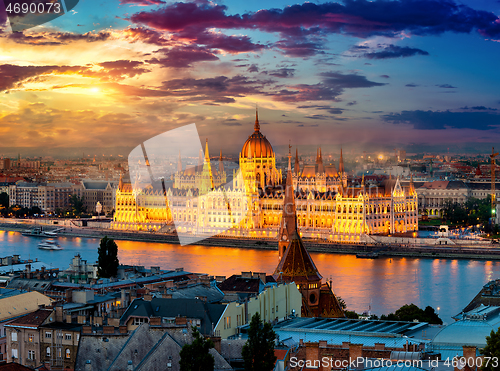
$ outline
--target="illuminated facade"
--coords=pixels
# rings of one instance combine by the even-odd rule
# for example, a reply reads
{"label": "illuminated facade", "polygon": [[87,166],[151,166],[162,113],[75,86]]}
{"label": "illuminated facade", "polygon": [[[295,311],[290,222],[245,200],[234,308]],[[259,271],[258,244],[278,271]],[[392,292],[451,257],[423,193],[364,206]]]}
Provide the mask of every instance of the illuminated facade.
{"label": "illuminated facade", "polygon": [[[256,116],[254,131],[245,142],[239,155],[239,172],[233,172],[232,180],[228,181],[220,156],[218,170],[214,170],[209,160],[208,143],[197,167],[183,170],[180,161],[172,185],[163,190],[161,186],[155,186],[134,192],[130,184],[121,184],[116,194],[116,204],[113,228],[118,229],[165,231],[172,230],[174,221],[177,232],[228,236],[277,237],[282,216],[284,196],[283,178],[281,170],[276,169],[275,153],[269,141],[260,131],[259,121]],[[368,187],[363,184],[354,188],[349,188],[341,151],[338,170],[334,165],[324,165],[320,148],[314,165],[305,165],[300,169],[297,151],[292,179],[294,187],[297,221],[301,236],[338,241],[364,241],[369,234],[390,234],[418,230],[417,208],[417,196],[412,181],[409,187],[402,187],[398,179],[388,179],[381,184]]]}

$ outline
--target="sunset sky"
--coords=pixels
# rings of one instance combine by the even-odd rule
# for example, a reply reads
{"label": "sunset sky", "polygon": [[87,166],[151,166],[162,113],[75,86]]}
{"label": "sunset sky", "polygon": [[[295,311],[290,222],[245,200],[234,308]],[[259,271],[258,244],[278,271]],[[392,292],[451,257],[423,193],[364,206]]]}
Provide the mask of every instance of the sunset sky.
{"label": "sunset sky", "polygon": [[258,105],[262,131],[276,148],[289,144],[351,147],[361,151],[365,148],[404,148],[410,152],[419,150],[490,151],[492,145],[500,146],[500,0],[435,1],[431,0],[311,2],[263,1],[208,1],[180,2],[156,0],[82,0],[71,12],[50,22],[22,32],[12,33],[0,0],[0,155],[13,149],[34,149],[63,152],[78,148],[120,149],[123,155],[143,141],[178,126],[196,123],[203,142],[208,137],[211,151],[236,152],[252,132],[256,105]]}

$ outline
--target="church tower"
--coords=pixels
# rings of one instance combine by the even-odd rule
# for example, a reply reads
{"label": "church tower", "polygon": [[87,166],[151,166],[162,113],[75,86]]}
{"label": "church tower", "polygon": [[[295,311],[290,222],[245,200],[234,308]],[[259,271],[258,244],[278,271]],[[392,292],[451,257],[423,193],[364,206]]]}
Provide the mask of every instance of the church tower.
{"label": "church tower", "polygon": [[[280,259],[273,276],[277,282],[295,282],[302,295],[302,311],[301,315],[307,317],[326,317],[343,318],[345,315],[340,306],[328,283],[323,284],[321,276],[312,259],[304,245],[298,231],[293,186],[292,182],[291,159],[290,146],[289,148],[289,159],[284,200],[282,220],[280,228],[278,244]],[[286,249],[282,252],[285,245]]]}
{"label": "church tower", "polygon": [[283,210],[280,227],[278,235],[279,240],[278,245],[279,255],[279,259],[281,259],[293,233],[297,230],[297,221],[292,180],[291,159],[290,147],[289,145],[288,164],[283,208]]}
{"label": "church tower", "polygon": [[210,161],[208,145],[208,140],[207,138],[206,143],[205,156],[201,178],[200,189],[200,194],[205,194],[213,190],[214,186],[213,178]]}

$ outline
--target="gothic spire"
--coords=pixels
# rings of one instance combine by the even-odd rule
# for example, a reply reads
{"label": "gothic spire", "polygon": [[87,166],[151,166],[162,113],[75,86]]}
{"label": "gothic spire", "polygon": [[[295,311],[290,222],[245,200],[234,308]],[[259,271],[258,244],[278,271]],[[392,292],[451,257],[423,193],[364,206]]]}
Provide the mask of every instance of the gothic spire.
{"label": "gothic spire", "polygon": [[222,152],[220,149],[219,164],[219,174],[222,174],[224,172],[224,168],[222,156]]}
{"label": "gothic spire", "polygon": [[300,173],[300,167],[298,154],[298,150],[296,147],[296,154],[295,158],[294,171],[296,175],[299,175]]}
{"label": "gothic spire", "polygon": [[256,106],[256,118],[255,122],[254,131],[256,132],[260,131],[260,126],[258,116],[258,109]]}
{"label": "gothic spire", "polygon": [[342,147],[340,152],[339,167],[339,171],[338,171],[340,174],[344,173],[344,163],[343,158]]}
{"label": "gothic spire", "polygon": [[178,166],[177,170],[179,174],[180,173],[182,172],[182,166],[181,153],[179,149],[178,165]]}

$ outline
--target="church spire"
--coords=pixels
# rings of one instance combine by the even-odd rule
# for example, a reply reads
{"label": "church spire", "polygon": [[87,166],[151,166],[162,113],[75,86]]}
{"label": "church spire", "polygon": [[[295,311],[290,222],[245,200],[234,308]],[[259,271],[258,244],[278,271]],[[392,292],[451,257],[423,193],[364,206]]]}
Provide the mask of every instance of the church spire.
{"label": "church spire", "polygon": [[279,249],[279,257],[282,257],[292,235],[297,233],[297,221],[293,188],[291,164],[291,146],[289,145],[288,163],[284,199],[283,210],[279,234],[278,233],[279,241],[278,245]]}
{"label": "church spire", "polygon": [[219,174],[225,173],[224,172],[224,168],[222,156],[222,152],[220,149],[219,164]]}
{"label": "church spire", "polygon": [[296,154],[295,158],[294,171],[296,175],[299,175],[300,173],[300,167],[298,154],[298,150],[296,147]]}
{"label": "church spire", "polygon": [[256,106],[256,117],[254,129],[255,132],[259,132],[260,130],[260,126],[258,116],[258,109]]}
{"label": "church spire", "polygon": [[178,165],[177,168],[178,173],[181,173],[182,171],[182,166],[181,153],[179,149]]}
{"label": "church spire", "polygon": [[322,157],[321,147],[319,147],[319,152],[318,159],[317,164],[318,162],[317,173],[322,174],[325,172],[324,169],[324,167]]}
{"label": "church spire", "polygon": [[208,143],[208,139],[206,139],[205,157],[205,161],[209,161],[208,162],[210,161],[209,152]]}
{"label": "church spire", "polygon": [[343,158],[342,147],[340,152],[339,167],[339,171],[338,171],[340,174],[344,173],[344,163]]}

